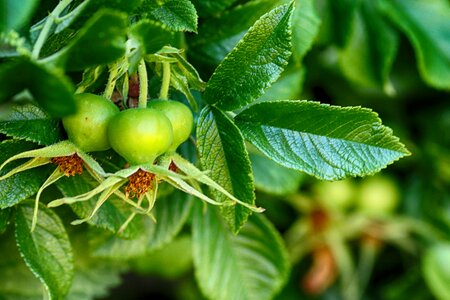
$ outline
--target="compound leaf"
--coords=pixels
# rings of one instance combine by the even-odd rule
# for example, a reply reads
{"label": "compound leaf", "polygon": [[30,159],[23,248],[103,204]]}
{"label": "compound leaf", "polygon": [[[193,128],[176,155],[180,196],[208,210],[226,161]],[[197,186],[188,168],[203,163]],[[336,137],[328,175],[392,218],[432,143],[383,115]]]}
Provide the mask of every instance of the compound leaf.
{"label": "compound leaf", "polygon": [[258,0],[245,3],[236,7],[217,16],[211,17],[203,22],[199,29],[199,34],[192,38],[192,50],[195,58],[215,66],[219,64],[241,39],[249,29],[259,18],[277,5],[277,1],[269,0]]}
{"label": "compound leaf", "polygon": [[170,29],[174,31],[182,31],[197,32],[197,18],[198,18],[196,10],[193,4],[188,0],[164,0],[158,1],[148,0],[143,3],[143,10],[148,11],[147,17],[155,19],[163,23]]}
{"label": "compound leaf", "polygon": [[219,65],[210,79],[205,90],[204,99],[208,104],[214,105],[224,110],[233,110],[245,106],[262,95],[265,90],[277,79],[287,64],[291,53],[291,35],[290,22],[293,6],[291,5],[284,5],[276,8],[261,17],[253,26],[244,37]]}
{"label": "compound leaf", "polygon": [[33,104],[28,103],[26,104],[13,104],[5,110],[0,118],[0,132],[14,138],[34,142],[41,145],[48,145],[56,143],[60,139],[61,131],[57,120],[52,118],[45,112],[41,109]]}
{"label": "compound leaf", "polygon": [[48,209],[42,204],[39,208],[40,212],[37,226],[33,232],[30,231],[33,217],[33,202],[27,202],[17,207],[16,214],[16,240],[19,250],[27,265],[35,275],[45,286],[49,294],[50,299],[63,299],[67,293],[72,283],[74,269],[71,245],[65,229],[59,217],[52,211]]}
{"label": "compound leaf", "polygon": [[75,103],[73,97],[73,86],[69,79],[62,74],[59,70],[47,68],[39,64],[26,60],[20,60],[3,64],[0,68],[0,102],[11,99],[15,95],[24,90],[28,89],[32,96],[40,105],[43,109],[51,115],[57,117],[65,116],[75,112]]}
{"label": "compound leaf", "polygon": [[111,63],[125,54],[125,39],[127,31],[127,18],[126,14],[121,13],[105,9],[99,11],[93,16],[88,21],[80,30],[75,38],[65,47],[54,55],[47,58],[46,61],[60,66],[64,66],[68,70],[82,70],[92,66]]}
{"label": "compound leaf", "polygon": [[392,130],[382,124],[376,113],[368,109],[357,107],[340,107],[321,104],[317,102],[287,100],[283,101],[262,102],[249,107],[240,113],[235,119],[245,138],[258,148],[263,153],[278,163],[289,168],[303,171],[320,179],[331,180],[336,180],[351,176],[364,176],[376,172],[402,157],[409,154],[408,150],[400,143],[398,138],[392,135]]}
{"label": "compound leaf", "polygon": [[240,299],[244,300],[251,299],[258,300],[271,299],[285,283],[289,270],[289,265],[286,252],[281,238],[271,223],[262,215],[253,215],[241,230],[239,235],[234,235],[228,231],[213,207],[209,206],[206,211],[198,204],[193,217],[193,254],[197,280],[203,293],[210,299]]}
{"label": "compound leaf", "polygon": [[152,54],[158,51],[164,46],[172,43],[174,36],[172,32],[160,24],[153,21],[147,20],[143,20],[137,23],[136,23],[130,28],[130,32],[131,36],[139,42],[145,54]]}
{"label": "compound leaf", "polygon": [[[197,129],[197,143],[200,155],[200,161],[204,169],[211,171],[208,175],[215,181],[240,200],[253,205],[255,201],[254,187],[251,166],[242,135],[234,123],[222,112],[216,108],[212,107],[207,107],[201,112]],[[221,212],[233,231],[238,232],[245,222],[252,211],[240,205],[235,206],[221,207]],[[211,190],[217,201],[224,202],[228,200],[226,196],[214,190]]]}

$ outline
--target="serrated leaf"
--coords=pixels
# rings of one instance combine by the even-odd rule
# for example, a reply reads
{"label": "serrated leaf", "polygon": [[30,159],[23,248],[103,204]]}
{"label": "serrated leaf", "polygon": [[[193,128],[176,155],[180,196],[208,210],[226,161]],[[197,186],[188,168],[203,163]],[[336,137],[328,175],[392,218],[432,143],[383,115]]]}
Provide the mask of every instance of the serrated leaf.
{"label": "serrated leaf", "polygon": [[442,89],[450,90],[450,24],[448,21],[450,18],[450,2],[443,0],[382,0],[381,6],[386,15],[404,32],[412,44],[416,52],[417,62],[421,76],[431,86]]}
{"label": "serrated leaf", "polygon": [[186,221],[190,213],[192,204],[192,197],[177,190],[166,196],[157,199],[153,212],[156,223],[147,218],[144,223],[144,230],[136,239],[130,240],[124,240],[115,236],[107,235],[99,235],[91,240],[91,246],[93,250],[93,254],[98,257],[104,257],[118,259],[128,259],[139,256],[157,249],[159,249],[168,243],[179,233]]}
{"label": "serrated leaf", "polygon": [[126,14],[104,9],[99,11],[93,16],[88,21],[80,30],[75,38],[65,47],[54,55],[45,59],[45,63],[52,63],[65,68],[70,71],[82,70],[92,66],[100,65],[110,63],[121,57],[125,54],[125,39],[127,31],[127,18]]}
{"label": "serrated leaf", "polygon": [[219,300],[238,299],[244,300],[251,299],[259,300],[270,299],[275,295],[284,284],[287,278],[289,267],[286,251],[281,238],[275,229],[263,215],[253,215],[237,236],[230,233],[220,219],[218,214],[210,206],[205,211],[202,206],[197,205],[193,218],[193,254],[197,281],[204,295],[211,299]]}
{"label": "serrated leaf", "polygon": [[234,4],[237,0],[192,0],[192,1],[200,15],[203,16],[209,15],[216,14],[224,10]]}
{"label": "serrated leaf", "polygon": [[62,134],[57,120],[52,118],[45,112],[41,109],[33,104],[28,103],[26,104],[12,104],[3,111],[0,117],[0,132],[14,138],[34,142],[41,145],[48,145],[56,143],[60,138]]}
{"label": "serrated leaf", "polygon": [[291,41],[290,18],[293,9],[293,5],[284,5],[274,9],[260,18],[231,52],[227,56],[217,68],[208,82],[204,95],[204,100],[209,104],[214,105],[224,110],[232,110],[240,108],[248,104],[263,94],[264,90],[270,86],[279,76],[287,64],[287,61],[291,54]]}
{"label": "serrated leaf", "polygon": [[[220,185],[241,201],[249,204],[254,205],[255,201],[254,187],[251,166],[242,135],[234,123],[224,114],[219,110],[213,107],[207,107],[200,113],[197,129],[197,144],[200,156],[200,161],[204,170],[210,170],[209,176]],[[227,206],[221,207],[221,212],[233,232],[238,232],[252,212],[247,208],[237,205],[235,206]],[[218,202],[224,202],[229,199],[219,191],[212,190],[212,192]]]}
{"label": "serrated leaf", "polygon": [[312,0],[296,0],[295,2],[296,6],[293,14],[292,21],[292,37],[293,53],[293,57],[297,62],[301,62],[303,57],[308,51],[311,47],[319,31],[319,28],[321,24],[321,21],[317,13],[315,5],[316,1]]}
{"label": "serrated leaf", "polygon": [[147,13],[145,14],[148,18],[152,18],[161,22],[167,26],[170,29],[174,31],[182,31],[197,32],[197,18],[198,18],[196,10],[193,4],[188,0],[161,0],[157,1],[151,0],[145,0],[143,6],[142,10]]}
{"label": "serrated leaf", "polygon": [[172,43],[173,43],[174,37],[173,32],[169,30],[165,27],[158,23],[153,21],[144,19],[134,24],[130,29],[130,33],[133,38],[138,41],[141,46],[143,53],[147,54],[151,54],[155,53],[163,47]]}
{"label": "serrated leaf", "polygon": [[390,70],[394,61],[398,46],[398,35],[383,19],[376,4],[370,0],[366,0],[361,3],[360,8],[356,12],[351,34],[348,43],[341,53],[339,62],[343,72],[350,80],[365,87],[382,89],[387,87],[387,81]]}
{"label": "serrated leaf", "polygon": [[[127,219],[129,215],[133,212],[132,208],[119,198],[113,195],[103,204],[97,212],[88,222],[90,224],[110,231],[116,233]],[[82,194],[90,191],[98,185],[99,183],[94,180],[87,174],[80,175],[69,178],[62,178],[55,184],[65,197],[70,197]],[[84,219],[89,217],[94,208],[99,196],[98,195],[87,201],[71,204],[71,208],[80,219]],[[135,218],[127,227],[121,235],[126,238],[132,238],[138,236],[142,231],[141,218]]]}
{"label": "serrated leaf", "polygon": [[422,264],[423,274],[427,284],[436,298],[440,300],[444,300],[450,298],[450,287],[448,283],[450,282],[450,271],[448,267],[448,263],[450,260],[450,245],[447,241],[447,243],[443,243],[437,244],[433,246],[426,250]]}
{"label": "serrated leaf", "polygon": [[[48,175],[46,169],[35,169],[29,170],[14,175],[6,179],[0,181],[0,209],[2,209],[13,206],[35,194],[46,179]],[[21,152],[33,149],[37,146],[30,142],[15,140],[7,140],[0,143],[0,164],[2,163],[12,156]],[[4,171],[6,173],[16,165],[13,165]],[[3,175],[3,171],[0,174]]]}
{"label": "serrated leaf", "polygon": [[368,109],[357,107],[340,107],[321,104],[317,102],[287,100],[281,101],[261,102],[250,107],[240,113],[235,119],[245,138],[258,148],[263,153],[278,163],[292,169],[303,171],[320,179],[331,180],[336,180],[351,176],[363,176],[377,172],[391,163],[409,154],[407,150],[392,133],[391,129],[381,124],[377,114]]}
{"label": "serrated leaf", "polygon": [[24,60],[21,60],[5,64],[0,67],[0,102],[11,99],[11,97],[27,88],[34,98],[46,112],[55,117],[60,117],[68,115],[75,112],[75,102],[73,96],[73,86],[69,79],[57,70],[46,68],[33,62]]}
{"label": "serrated leaf", "polygon": [[26,23],[31,17],[34,10],[38,6],[39,1],[35,0],[24,0],[20,1],[14,0],[0,0],[0,32],[6,32],[12,29],[18,29]]}
{"label": "serrated leaf", "polygon": [[286,168],[276,163],[263,155],[255,154],[250,154],[250,158],[252,165],[253,174],[254,174],[255,187],[259,190],[269,194],[278,195],[287,195],[295,193],[298,189],[301,181],[304,176],[298,171]]}
{"label": "serrated leaf", "polygon": [[72,250],[68,236],[62,223],[58,216],[52,211],[48,209],[43,205],[40,205],[40,217],[35,231],[30,232],[33,215],[33,203],[29,202],[17,207],[16,214],[16,240],[19,250],[27,265],[35,275],[45,286],[48,292],[50,299],[63,299],[67,293],[72,283],[74,268],[73,263]]}
{"label": "serrated leaf", "polygon": [[264,14],[277,5],[277,1],[269,0],[259,0],[247,2],[217,16],[212,17],[203,22],[199,30],[199,34],[193,37],[191,41],[192,45],[192,55],[197,59],[215,66],[219,64],[236,45],[255,22]]}

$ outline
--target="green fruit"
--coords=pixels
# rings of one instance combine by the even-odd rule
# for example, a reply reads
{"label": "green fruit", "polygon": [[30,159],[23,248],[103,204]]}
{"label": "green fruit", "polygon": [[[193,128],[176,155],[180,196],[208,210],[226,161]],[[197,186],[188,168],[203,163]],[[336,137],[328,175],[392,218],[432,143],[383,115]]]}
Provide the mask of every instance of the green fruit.
{"label": "green fruit", "polygon": [[107,137],[107,127],[111,118],[119,113],[119,109],[109,100],[103,97],[97,95],[85,93],[75,95],[76,113],[62,119],[63,126],[67,132],[68,138],[71,141],[83,150],[87,152],[108,150],[111,147]]}
{"label": "green fruit", "polygon": [[178,147],[178,146],[188,139],[193,128],[193,116],[191,110],[187,106],[182,103],[177,101],[165,100],[153,100],[148,103],[148,108],[155,109],[164,113],[170,121],[172,125],[173,131],[173,142],[168,151],[173,153]]}
{"label": "green fruit", "polygon": [[152,163],[160,155],[166,152],[172,144],[173,140],[173,135],[172,126],[168,118],[162,112],[149,108],[136,108],[123,111],[111,119],[108,128],[108,137],[112,147],[115,151],[127,160],[130,164],[135,165],[146,163]]}
{"label": "green fruit", "polygon": [[316,184],[313,188],[314,193],[318,199],[324,206],[328,208],[332,208],[338,210],[346,210],[354,204],[354,200],[356,189],[354,183],[349,179],[331,182],[321,181]]}
{"label": "green fruit", "polygon": [[377,176],[373,177],[367,178],[361,183],[357,204],[360,211],[373,216],[379,216],[388,215],[394,212],[398,205],[400,197],[398,187],[394,181],[387,177]]}

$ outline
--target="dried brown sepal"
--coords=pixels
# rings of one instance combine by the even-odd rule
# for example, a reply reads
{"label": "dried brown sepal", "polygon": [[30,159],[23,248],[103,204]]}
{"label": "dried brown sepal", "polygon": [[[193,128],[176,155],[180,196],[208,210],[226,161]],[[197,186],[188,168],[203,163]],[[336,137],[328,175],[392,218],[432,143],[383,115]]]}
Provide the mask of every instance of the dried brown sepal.
{"label": "dried brown sepal", "polygon": [[169,170],[173,172],[178,173],[179,171],[179,169],[176,164],[172,161],[171,162],[168,168],[168,170]]}
{"label": "dried brown sepal", "polygon": [[143,195],[149,191],[149,189],[153,187],[153,183],[155,179],[155,174],[139,169],[129,177],[129,183],[125,189],[125,193],[127,198],[135,198],[139,199]]}
{"label": "dried brown sepal", "polygon": [[56,164],[65,175],[66,176],[74,176],[77,174],[82,174],[83,170],[83,162],[81,158],[76,154],[74,154],[69,156],[53,157],[51,160],[52,163]]}

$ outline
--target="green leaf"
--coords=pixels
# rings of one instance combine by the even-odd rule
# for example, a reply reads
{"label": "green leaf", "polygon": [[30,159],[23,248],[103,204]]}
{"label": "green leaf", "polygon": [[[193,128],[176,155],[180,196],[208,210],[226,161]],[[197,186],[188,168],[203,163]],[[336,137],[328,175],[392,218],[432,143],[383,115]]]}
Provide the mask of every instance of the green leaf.
{"label": "green leaf", "polygon": [[422,262],[423,274],[427,283],[433,294],[437,299],[441,300],[450,299],[450,288],[449,284],[450,280],[450,270],[448,267],[448,263],[450,260],[450,245],[448,242],[434,245],[426,250],[424,258]]}
{"label": "green leaf", "polygon": [[190,213],[192,204],[192,197],[177,190],[166,196],[157,199],[153,212],[156,223],[148,218],[144,221],[144,230],[136,239],[130,240],[126,240],[110,235],[100,234],[91,240],[91,246],[93,250],[93,255],[100,257],[118,259],[128,259],[146,254],[154,250],[159,249],[171,241],[180,232]]}
{"label": "green leaf", "polygon": [[142,9],[146,13],[145,16],[159,21],[166,25],[170,29],[174,31],[180,31],[197,32],[197,18],[198,18],[196,10],[193,4],[188,0],[161,0],[157,1],[153,0],[145,0]]}
{"label": "green leaf", "polygon": [[254,176],[255,186],[258,190],[275,195],[287,195],[295,193],[298,189],[303,177],[303,174],[295,170],[286,168],[276,163],[263,155],[255,154],[250,154],[250,158]]}
{"label": "green leaf", "polygon": [[[35,194],[46,179],[48,175],[46,170],[40,169],[32,169],[14,175],[6,179],[0,181],[0,209],[2,209],[13,206]],[[7,140],[0,143],[0,163],[2,163],[12,156],[19,153],[35,148],[35,144],[28,142],[16,140]],[[4,173],[6,173],[17,165],[12,164],[9,168],[5,168]],[[0,174],[3,175],[3,170]]]}
{"label": "green leaf", "polygon": [[219,64],[225,57],[236,45],[255,22],[264,14],[277,5],[277,1],[269,0],[257,0],[245,3],[223,13],[218,16],[212,17],[203,22],[199,30],[199,34],[192,38],[192,54],[197,59],[215,66]]}
{"label": "green leaf", "polygon": [[108,8],[128,13],[132,13],[135,10],[142,4],[143,0],[98,0],[92,1],[92,0],[87,4],[89,4],[86,10],[89,11],[96,11],[103,8]]}
{"label": "green leaf", "polygon": [[415,50],[420,73],[423,79],[431,86],[442,89],[450,90],[450,24],[448,21],[450,18],[450,3],[445,0],[381,0],[381,6],[386,15],[404,32],[411,42]]}
{"label": "green leaf", "polygon": [[78,33],[76,37],[65,47],[54,55],[43,60],[47,63],[52,63],[65,68],[70,71],[81,70],[93,66],[110,63],[121,57],[125,54],[125,39],[127,31],[127,18],[126,14],[104,9],[99,11],[93,16],[88,21]]}
{"label": "green leaf", "polygon": [[400,143],[398,138],[392,135],[392,130],[382,124],[376,113],[368,109],[357,107],[342,107],[326,105],[316,102],[288,100],[282,101],[262,102],[254,105],[241,112],[235,119],[245,138],[258,148],[263,153],[278,163],[289,168],[303,171],[320,179],[331,180],[336,180],[351,176],[363,176],[375,173],[400,158],[409,154],[408,150]]}
{"label": "green leaf", "polygon": [[292,21],[292,37],[293,53],[293,57],[297,62],[301,62],[304,56],[312,46],[315,39],[319,31],[319,28],[321,24],[321,21],[317,13],[315,5],[316,1],[312,0],[296,0],[295,2],[296,6],[293,14]]}
{"label": "green leaf", "polygon": [[331,0],[325,0],[325,14],[321,18],[323,22],[321,32],[321,40],[325,40],[325,43],[335,43],[339,47],[345,47],[349,39],[354,20],[356,10],[361,0],[343,0],[339,1]]}
{"label": "green leaf", "polygon": [[41,283],[27,267],[24,261],[20,255],[17,249],[16,243],[13,231],[8,230],[1,238],[0,249],[0,253],[7,254],[7,255],[0,255],[0,299],[5,300],[43,300],[43,287]]}
{"label": "green leaf", "polygon": [[69,79],[55,69],[48,69],[43,66],[30,61],[20,60],[15,62],[3,64],[0,68],[0,102],[8,100],[13,96],[27,88],[31,94],[41,107],[51,115],[57,117],[65,116],[75,112],[75,105],[73,97],[73,87]]}
{"label": "green leaf", "polygon": [[9,223],[11,213],[11,209],[7,208],[8,209],[0,209],[0,234],[2,234],[6,229]]}
{"label": "green leaf", "polygon": [[38,5],[39,1],[35,0],[23,0],[19,1],[15,0],[0,0],[0,32],[6,32],[12,29],[19,29],[28,22],[31,17],[33,12],[37,5]]}
{"label": "green leaf", "polygon": [[[197,145],[200,155],[200,161],[204,169],[212,172],[208,175],[216,182],[241,201],[249,204],[254,205],[255,201],[254,187],[251,166],[242,135],[234,123],[221,111],[213,107],[207,107],[200,113],[197,129]],[[233,232],[237,233],[246,221],[251,212],[249,209],[239,205],[221,207],[221,212]],[[224,202],[228,200],[226,196],[216,190],[210,190],[213,194],[218,202]]]}
{"label": "green leaf", "polygon": [[35,275],[45,286],[49,294],[50,299],[63,299],[67,293],[72,283],[74,268],[73,263],[72,250],[68,236],[62,223],[58,216],[52,211],[48,209],[43,205],[40,205],[40,217],[35,231],[30,232],[33,215],[33,202],[28,203],[18,206],[16,212],[16,239],[19,250],[27,265]]}
{"label": "green leaf", "polygon": [[60,138],[62,133],[57,120],[50,117],[48,114],[38,107],[30,103],[22,104],[18,104],[14,103],[5,109],[0,116],[0,132],[14,138],[34,142],[41,145],[48,145],[56,143]]}
{"label": "green leaf", "polygon": [[197,205],[193,219],[193,255],[197,281],[202,291],[208,298],[217,300],[240,299],[244,300],[249,299],[261,300],[272,299],[284,284],[287,278],[289,266],[287,255],[281,238],[273,226],[263,215],[253,215],[242,229],[238,235],[234,235],[228,231],[226,227],[221,221],[218,214],[209,205],[205,211],[201,205]]}
{"label": "green leaf", "polygon": [[[0,67],[0,103],[11,98],[23,90],[25,85],[20,63],[3,63]],[[17,74],[21,74],[21,76],[17,76]]]}
{"label": "green leaf", "polygon": [[224,10],[234,4],[237,0],[192,0],[192,1],[200,15],[203,16],[209,15],[216,14]]}
{"label": "green leaf", "polygon": [[[90,224],[110,231],[116,233],[127,219],[129,215],[133,212],[132,208],[122,200],[116,196],[112,195],[100,208],[98,211],[88,222]],[[90,191],[98,185],[99,183],[94,180],[87,174],[80,175],[68,178],[65,177],[56,182],[56,185],[61,192],[65,197],[69,197],[79,195]],[[87,201],[71,204],[71,208],[80,219],[84,219],[89,217],[94,208],[99,196],[98,195]],[[135,218],[127,227],[121,235],[125,238],[132,238],[138,236],[142,231],[140,220],[140,218]]]}
{"label": "green leaf", "polygon": [[364,0],[357,11],[347,46],[342,51],[340,57],[340,65],[345,76],[354,82],[364,87],[383,89],[388,91],[387,79],[397,51],[398,45],[398,35],[382,18],[380,14],[375,2],[370,0]]}
{"label": "green leaf", "polygon": [[233,110],[245,106],[263,94],[264,90],[270,86],[279,76],[287,64],[289,56],[291,55],[291,41],[290,18],[293,9],[293,5],[284,5],[274,9],[260,18],[232,51],[217,68],[207,84],[204,95],[204,99],[207,103],[218,107],[225,110]]}
{"label": "green leaf", "polygon": [[163,46],[171,44],[174,40],[174,36],[172,32],[165,27],[158,23],[153,21],[144,19],[139,22],[134,24],[130,29],[130,33],[132,37],[138,41],[145,54],[151,54],[155,53],[160,50]]}

